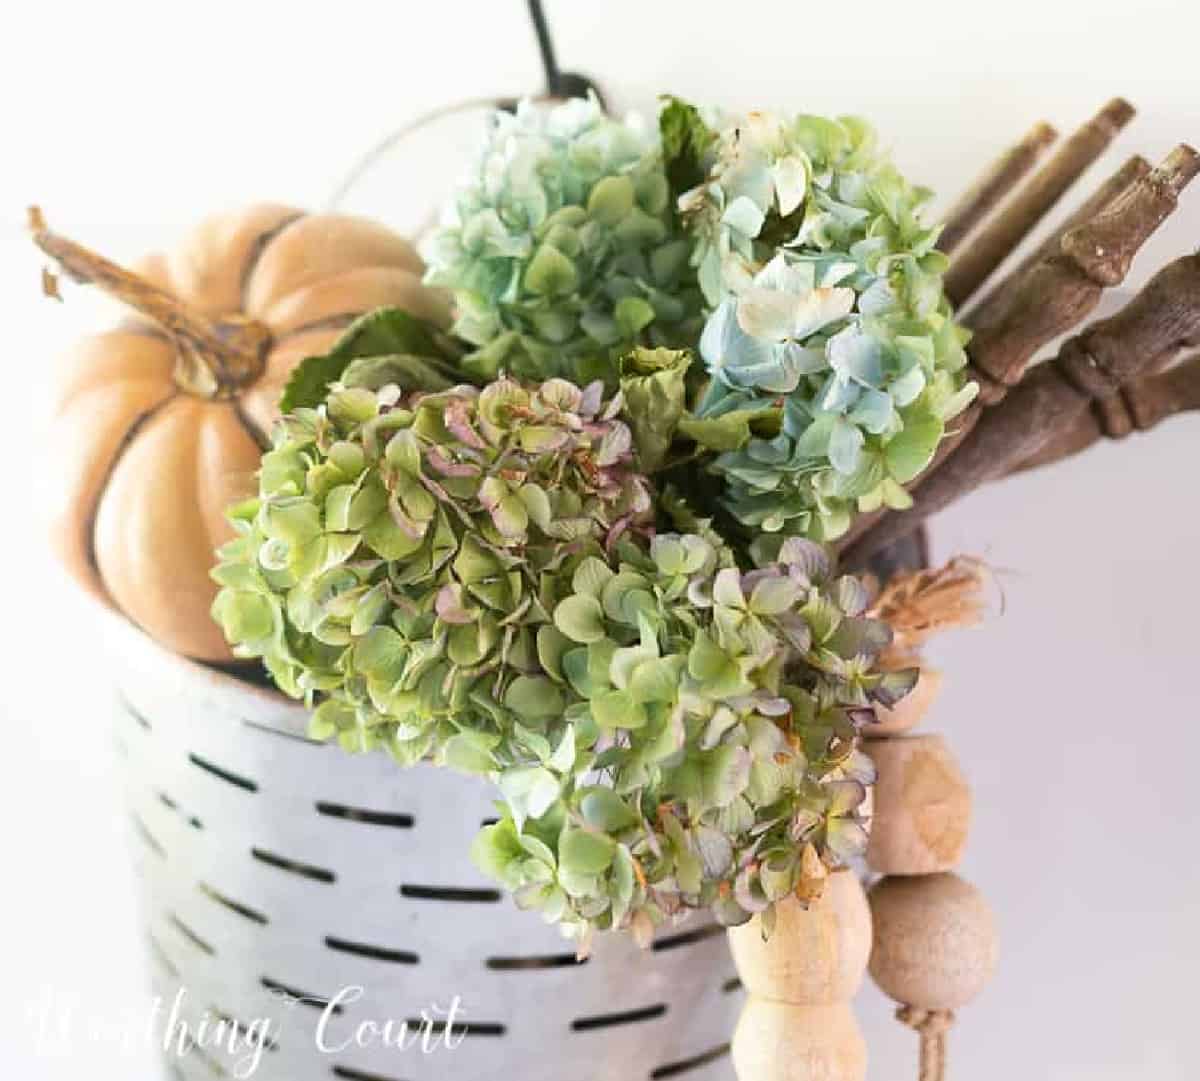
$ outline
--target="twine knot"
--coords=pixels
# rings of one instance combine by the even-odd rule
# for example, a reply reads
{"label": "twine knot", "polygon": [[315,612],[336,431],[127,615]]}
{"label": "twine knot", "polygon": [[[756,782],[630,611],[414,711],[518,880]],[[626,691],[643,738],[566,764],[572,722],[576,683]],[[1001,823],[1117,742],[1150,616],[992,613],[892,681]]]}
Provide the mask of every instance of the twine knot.
{"label": "twine knot", "polygon": [[951,1010],[928,1010],[910,1006],[900,1006],[896,1012],[897,1019],[917,1031],[920,1035],[930,1037],[944,1036],[955,1023],[955,1013]]}
{"label": "twine knot", "polygon": [[920,1039],[920,1050],[919,1081],[943,1081],[946,1067],[946,1034],[955,1022],[954,1011],[947,1009],[925,1009],[904,1005],[896,1011],[896,1019],[918,1032]]}

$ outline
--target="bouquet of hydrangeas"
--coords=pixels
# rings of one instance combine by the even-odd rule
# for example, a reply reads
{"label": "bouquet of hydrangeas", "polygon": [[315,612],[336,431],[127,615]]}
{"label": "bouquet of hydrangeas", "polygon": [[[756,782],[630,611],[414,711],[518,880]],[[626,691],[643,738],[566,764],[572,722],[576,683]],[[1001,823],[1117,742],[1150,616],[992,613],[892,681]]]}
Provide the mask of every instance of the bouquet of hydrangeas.
{"label": "bouquet of hydrangeas", "polygon": [[920,219],[926,194],[896,173],[861,120],[757,115],[727,121],[668,98],[656,129],[607,117],[593,99],[496,114],[476,165],[427,245],[428,280],[451,290],[457,315],[451,339],[392,309],[365,316],[328,355],[304,361],[290,382],[256,499],[231,511],[240,536],[222,550],[214,614],[240,655],[261,658],[280,687],[313,705],[311,733],[353,751],[386,750],[403,766],[426,759],[494,781],[503,813],[475,842],[475,861],[517,897],[584,943],[593,930],[629,929],[643,941],[664,918],[701,906],[734,925],[792,895],[812,899],[826,870],[858,856],[865,841],[861,808],[874,774],[857,746],[859,730],[911,689],[917,673],[879,666],[892,632],[867,614],[868,592],[856,578],[838,575],[822,543],[845,531],[855,513],[906,503],[905,485],[929,463],[950,419],[971,400],[961,331],[942,293],[936,231]]}

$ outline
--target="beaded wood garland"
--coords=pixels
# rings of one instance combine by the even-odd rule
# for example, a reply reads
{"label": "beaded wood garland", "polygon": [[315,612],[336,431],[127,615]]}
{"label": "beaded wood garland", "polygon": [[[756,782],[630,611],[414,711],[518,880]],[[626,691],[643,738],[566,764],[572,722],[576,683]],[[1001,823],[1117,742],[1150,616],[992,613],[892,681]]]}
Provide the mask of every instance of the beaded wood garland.
{"label": "beaded wood garland", "polygon": [[[1114,317],[1087,326],[1064,345],[1054,362],[1024,373],[1040,347],[1075,327],[1093,310],[1103,290],[1121,283],[1136,252],[1174,210],[1181,192],[1200,172],[1200,152],[1181,144],[1154,169],[1141,156],[1130,159],[966,316],[976,336],[967,350],[983,391],[917,482],[913,508],[861,515],[841,543],[843,562],[860,567],[937,510],[995,477],[1061,460],[1103,438],[1121,438],[1185,411],[1200,409],[1200,354],[1186,354],[1200,344],[1200,256],[1185,256],[1161,270],[1132,302]],[[879,721],[863,744],[878,769],[867,863],[880,876],[867,893],[872,919],[871,977],[898,1004],[897,1017],[920,1034],[919,1081],[941,1081],[946,1071],[946,1036],[958,1010],[980,992],[995,968],[998,949],[993,918],[979,890],[954,873],[965,847],[971,812],[970,788],[940,735],[909,735],[937,696],[943,678],[938,670],[925,667],[915,691],[893,710],[878,710]],[[1053,135],[1041,124],[1001,158],[956,205],[945,228],[953,258],[946,288],[960,306],[968,303],[1011,251],[1020,244],[1133,116],[1132,106],[1118,98],[1101,109],[989,222],[990,211],[1020,182]],[[838,1014],[824,1017],[829,1029],[820,1048],[808,1033],[819,1007],[801,1000],[762,1004],[761,959],[747,950],[743,930],[730,934],[735,960],[750,976],[750,1000],[734,1048],[740,1081],[861,1078],[865,1067],[856,1056],[857,1036]],[[938,622],[920,600],[937,600],[937,583],[910,576],[882,596],[875,612],[896,626],[896,662],[911,660]],[[829,922],[827,912],[816,905],[785,922],[764,950],[803,951]],[[795,1036],[783,1042],[776,1028],[784,1015],[794,1018]],[[775,972],[793,972],[797,963],[777,957],[768,966]],[[775,1061],[749,1046],[752,1036],[778,1052]],[[951,584],[951,594],[974,605],[976,594]],[[834,952],[851,950],[849,923]],[[978,575],[979,565],[963,560],[958,572]]]}

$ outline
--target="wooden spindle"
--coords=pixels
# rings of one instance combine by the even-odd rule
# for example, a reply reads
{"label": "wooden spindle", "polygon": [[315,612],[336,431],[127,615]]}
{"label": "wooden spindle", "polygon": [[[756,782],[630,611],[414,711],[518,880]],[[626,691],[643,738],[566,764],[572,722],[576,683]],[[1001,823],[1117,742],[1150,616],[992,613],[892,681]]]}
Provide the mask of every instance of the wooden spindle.
{"label": "wooden spindle", "polygon": [[954,205],[946,216],[938,247],[943,252],[948,254],[955,251],[964,238],[1021,182],[1034,166],[1044,150],[1058,137],[1055,129],[1045,122],[1039,122],[1018,142],[999,156]]}
{"label": "wooden spindle", "polygon": [[1104,289],[1122,284],[1136,252],[1176,208],[1180,192],[1200,173],[1200,153],[1183,144],[1173,150],[1161,164],[1130,186],[1102,213],[1064,234],[1058,253],[1032,267],[1016,290],[1008,310],[994,323],[977,325],[971,347],[972,370],[981,383],[981,399],[985,405],[997,403],[1009,388],[1020,381],[1030,360],[1043,345],[1073,328],[1095,308]]}
{"label": "wooden spindle", "polygon": [[1152,166],[1142,155],[1135,155],[1114,173],[1059,226],[991,290],[968,311],[963,321],[970,327],[985,326],[999,321],[1024,276],[1037,265],[1053,257],[1060,251],[1062,239],[1067,232],[1090,221],[1105,210],[1136,181],[1150,172]]}
{"label": "wooden spindle", "polygon": [[829,874],[821,896],[806,906],[797,897],[778,902],[774,932],[764,941],[759,917],[728,932],[732,956],[748,995],[732,1040],[732,1058],[739,1081],[863,1081],[866,1069],[866,1045],[849,1004],[861,984],[871,950],[871,917],[861,885],[854,873],[844,870]]}
{"label": "wooden spindle", "polygon": [[1068,138],[1047,164],[1026,184],[951,265],[945,280],[946,293],[956,307],[965,303],[1009,254],[1013,252],[1044,216],[1108,146],[1118,133],[1133,117],[1135,110],[1126,100],[1118,98],[1109,102],[1092,118]]}
{"label": "wooden spindle", "polygon": [[1102,439],[1120,439],[1133,432],[1143,432],[1180,413],[1200,410],[1200,354],[1196,354],[1164,372],[1147,375],[1121,387],[1120,392],[1094,404],[1092,408],[1082,413],[1074,423],[1052,438],[1036,453],[1017,467],[1017,471],[1048,465],[1079,453]]}

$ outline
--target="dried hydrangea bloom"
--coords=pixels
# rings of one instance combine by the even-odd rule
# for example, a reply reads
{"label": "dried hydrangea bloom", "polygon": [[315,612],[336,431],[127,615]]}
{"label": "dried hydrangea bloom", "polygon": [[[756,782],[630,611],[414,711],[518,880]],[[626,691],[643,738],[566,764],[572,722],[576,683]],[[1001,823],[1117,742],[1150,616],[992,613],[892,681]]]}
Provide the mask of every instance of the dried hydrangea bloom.
{"label": "dried hydrangea bloom", "polygon": [[615,384],[614,358],[632,345],[690,344],[699,333],[702,302],[688,263],[690,244],[676,226],[656,133],[635,122],[608,118],[594,98],[572,100],[550,108],[523,102],[514,113],[495,113],[482,153],[426,247],[428,281],[453,290],[457,311],[454,332],[477,348],[463,363],[469,373],[487,379],[503,370],[531,380],[560,375],[582,383],[597,378]]}
{"label": "dried hydrangea bloom", "polygon": [[583,940],[595,930],[628,928],[644,940],[664,917],[707,906],[726,924],[740,923],[793,893],[811,898],[804,851],[835,867],[861,853],[866,837],[859,811],[874,772],[857,747],[858,727],[872,717],[872,702],[894,702],[911,688],[915,672],[880,674],[873,661],[891,638],[886,625],[864,616],[867,592],[854,578],[833,578],[828,557],[815,544],[796,538],[760,549],[760,567],[743,574],[709,541],[697,535],[658,535],[648,542],[623,537],[612,559],[588,558],[575,568],[569,590],[537,637],[545,672],[572,704],[543,728],[544,754],[498,776],[508,813],[480,834],[473,851],[478,865],[515,893],[516,899]]}
{"label": "dried hydrangea bloom", "polygon": [[397,388],[335,387],[325,405],[286,416],[262,465],[259,497],[236,514],[240,536],[221,550],[215,616],[240,655],[262,658],[279,686],[296,697],[323,697],[312,718],[312,733],[356,751],[384,747],[406,764],[430,754],[447,764],[485,772],[513,756],[506,743],[523,720],[537,722],[565,707],[562,691],[540,670],[535,629],[548,622],[570,564],[595,553],[651,511],[647,483],[631,469],[631,432],[616,415],[620,401],[604,401],[599,383],[583,389],[559,379],[529,389],[502,379],[482,389],[458,387],[439,393],[403,395]]}
{"label": "dried hydrangea bloom", "polygon": [[873,131],[862,120],[754,115],[714,136],[704,181],[680,197],[680,208],[695,239],[693,261],[712,311],[699,342],[712,382],[698,412],[710,418],[773,404],[781,407],[780,432],[720,457],[714,468],[727,479],[726,505],[745,526],[831,539],[846,530],[854,512],[909,504],[905,486],[929,463],[950,419],[968,405],[977,389],[965,379],[967,333],[955,323],[940,280],[947,261],[935,248],[939,229],[921,218],[929,191],[911,186],[877,149]]}

